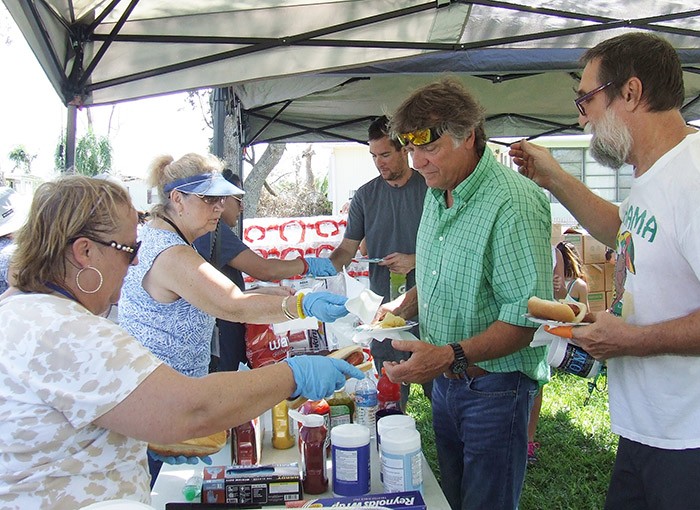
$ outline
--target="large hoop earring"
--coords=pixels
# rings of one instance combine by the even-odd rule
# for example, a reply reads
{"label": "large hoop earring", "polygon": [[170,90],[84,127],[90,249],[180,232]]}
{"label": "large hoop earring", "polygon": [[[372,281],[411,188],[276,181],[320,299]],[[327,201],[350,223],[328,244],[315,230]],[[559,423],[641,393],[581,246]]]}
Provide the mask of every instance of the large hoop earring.
{"label": "large hoop earring", "polygon": [[[86,294],[93,294],[99,291],[103,284],[103,276],[101,272],[96,268],[92,266],[87,266],[80,269],[76,275],[75,279],[77,287],[79,288],[79,290]],[[99,283],[96,289],[89,291],[85,290],[81,285],[79,281],[79,277],[84,270],[89,269],[95,271],[99,277]]]}

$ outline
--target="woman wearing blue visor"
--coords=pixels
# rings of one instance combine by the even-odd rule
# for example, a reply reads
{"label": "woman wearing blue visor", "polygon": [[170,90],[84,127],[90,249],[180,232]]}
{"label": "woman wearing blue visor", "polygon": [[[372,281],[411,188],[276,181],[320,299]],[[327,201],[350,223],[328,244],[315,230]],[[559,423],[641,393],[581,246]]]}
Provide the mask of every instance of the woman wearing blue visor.
{"label": "woman wearing blue visor", "polygon": [[[168,365],[187,376],[200,377],[207,375],[210,358],[210,344],[215,318],[244,323],[262,324],[277,323],[310,315],[328,323],[348,314],[343,296],[322,292],[293,295],[288,290],[274,289],[275,294],[244,293],[231,281],[199,255],[192,245],[195,239],[216,229],[227,199],[245,193],[221,176],[222,164],[216,157],[188,154],[176,161],[171,156],[160,156],[150,167],[150,185],[158,190],[160,201],[152,210],[152,220],[141,228],[140,239],[139,263],[129,269],[119,303],[119,323]],[[304,356],[287,360],[294,372],[306,372],[303,377],[322,379],[336,375],[323,373],[327,366],[302,366]],[[159,458],[151,466],[151,473],[154,481],[163,459]]]}

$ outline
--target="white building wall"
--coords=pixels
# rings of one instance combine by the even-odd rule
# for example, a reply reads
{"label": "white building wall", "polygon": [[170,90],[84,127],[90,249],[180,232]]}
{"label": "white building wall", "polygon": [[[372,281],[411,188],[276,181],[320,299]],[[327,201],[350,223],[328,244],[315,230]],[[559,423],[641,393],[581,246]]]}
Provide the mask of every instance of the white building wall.
{"label": "white building wall", "polygon": [[144,179],[129,177],[124,177],[121,182],[128,190],[133,204],[136,209],[140,211],[150,211],[155,202],[158,200],[157,192],[153,189],[152,193]]}
{"label": "white building wall", "polygon": [[329,199],[333,204],[333,214],[337,215],[341,209],[348,201],[352,194],[362,185],[378,175],[378,172],[369,153],[369,147],[362,144],[348,143],[346,144],[338,144],[333,147],[329,165]]}

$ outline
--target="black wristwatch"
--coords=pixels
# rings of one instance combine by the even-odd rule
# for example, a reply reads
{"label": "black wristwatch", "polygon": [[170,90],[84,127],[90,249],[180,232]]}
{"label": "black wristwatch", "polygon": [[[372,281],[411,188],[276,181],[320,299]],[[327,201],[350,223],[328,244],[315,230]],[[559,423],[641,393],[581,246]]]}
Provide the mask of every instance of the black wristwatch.
{"label": "black wristwatch", "polygon": [[450,343],[449,346],[453,349],[455,358],[453,362],[450,367],[450,370],[453,374],[460,375],[465,373],[467,369],[468,363],[466,356],[460,344],[458,343]]}

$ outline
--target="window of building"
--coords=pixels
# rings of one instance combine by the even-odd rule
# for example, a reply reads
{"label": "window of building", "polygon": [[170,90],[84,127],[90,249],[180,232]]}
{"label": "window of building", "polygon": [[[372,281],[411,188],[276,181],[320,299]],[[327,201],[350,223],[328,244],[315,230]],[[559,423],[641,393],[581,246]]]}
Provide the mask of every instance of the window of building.
{"label": "window of building", "polygon": [[[585,183],[587,187],[606,200],[619,203],[625,199],[629,194],[633,176],[633,168],[629,165],[625,165],[617,171],[604,166],[595,161],[587,148],[554,148],[550,150],[554,157],[568,173]],[[551,203],[559,203],[555,197],[549,194]]]}

